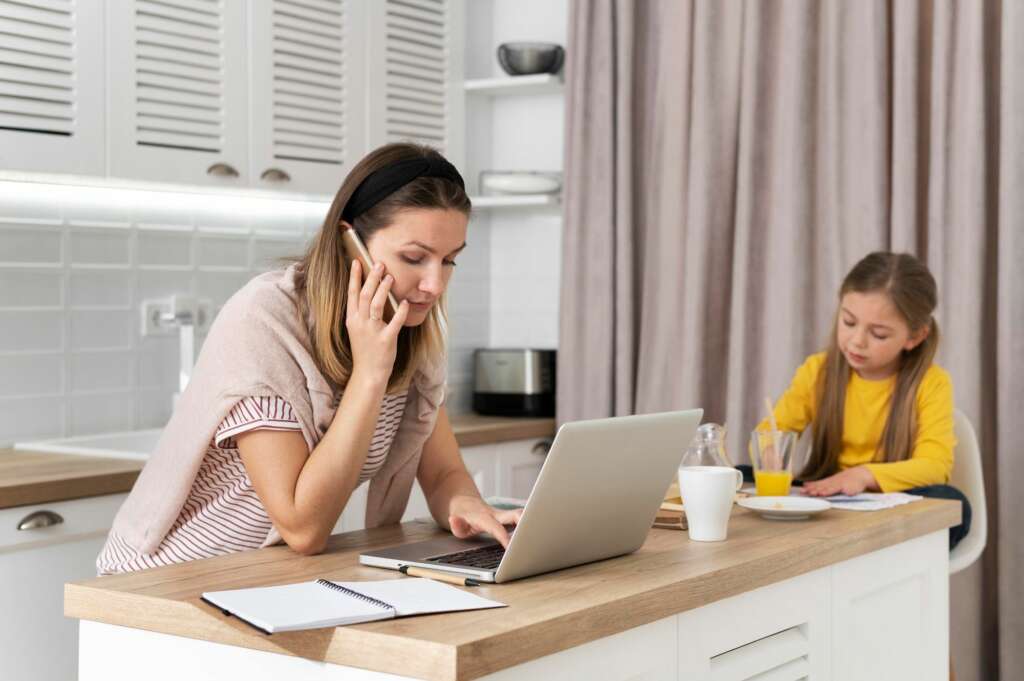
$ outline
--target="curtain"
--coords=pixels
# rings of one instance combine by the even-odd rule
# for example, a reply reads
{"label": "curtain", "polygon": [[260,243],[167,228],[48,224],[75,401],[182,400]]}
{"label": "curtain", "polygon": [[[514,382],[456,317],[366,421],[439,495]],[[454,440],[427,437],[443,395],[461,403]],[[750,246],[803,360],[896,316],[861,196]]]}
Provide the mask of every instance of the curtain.
{"label": "curtain", "polygon": [[728,423],[733,457],[743,458],[745,436],[762,414],[764,396],[779,397],[804,357],[824,348],[833,319],[840,280],[855,262],[872,250],[910,251],[928,263],[939,285],[940,362],[953,376],[956,403],[978,429],[988,494],[989,544],[982,560],[952,581],[953,655],[960,679],[1010,679],[1024,664],[1024,537],[1013,524],[1024,516],[1024,433],[1014,423],[1024,408],[1024,285],[1017,263],[1024,263],[1024,2],[903,0],[747,2],[740,0],[573,0],[570,5],[567,78],[565,185],[558,399],[558,421],[702,406],[707,420]]}

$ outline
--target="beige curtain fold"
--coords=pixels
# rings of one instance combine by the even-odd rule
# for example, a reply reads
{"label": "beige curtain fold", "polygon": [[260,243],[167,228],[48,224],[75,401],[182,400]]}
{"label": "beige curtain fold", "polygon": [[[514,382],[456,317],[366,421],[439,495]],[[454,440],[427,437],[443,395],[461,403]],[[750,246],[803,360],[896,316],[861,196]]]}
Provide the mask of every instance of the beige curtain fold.
{"label": "beige curtain fold", "polygon": [[989,494],[990,547],[981,562],[952,581],[953,648],[960,679],[1011,679],[1024,665],[1024,540],[1013,524],[1024,517],[1024,435],[1014,424],[1024,407],[1024,291],[1024,132],[1024,2],[895,0],[746,2],[741,0],[576,0],[570,4],[565,203],[558,396],[559,421],[703,405],[707,419],[730,424],[732,454],[742,456],[743,435],[758,420],[764,395],[779,396],[804,356],[822,348],[833,320],[836,291],[846,270],[869,250],[911,251],[926,260],[939,282],[940,363],[953,375],[957,403],[979,430]]}

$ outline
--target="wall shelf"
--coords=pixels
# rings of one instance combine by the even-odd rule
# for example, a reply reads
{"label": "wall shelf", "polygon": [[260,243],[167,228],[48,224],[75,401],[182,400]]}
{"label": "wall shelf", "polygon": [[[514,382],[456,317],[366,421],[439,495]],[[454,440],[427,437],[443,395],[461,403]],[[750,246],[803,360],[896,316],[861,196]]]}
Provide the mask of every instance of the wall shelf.
{"label": "wall shelf", "polygon": [[465,80],[464,87],[467,94],[476,94],[488,96],[509,95],[525,95],[559,93],[563,91],[564,83],[562,74],[536,74],[521,76],[506,76],[482,79]]}
{"label": "wall shelf", "polygon": [[561,199],[561,194],[530,194],[528,195],[495,195],[470,197],[473,208],[488,209],[523,207],[532,207],[555,206],[560,205]]}

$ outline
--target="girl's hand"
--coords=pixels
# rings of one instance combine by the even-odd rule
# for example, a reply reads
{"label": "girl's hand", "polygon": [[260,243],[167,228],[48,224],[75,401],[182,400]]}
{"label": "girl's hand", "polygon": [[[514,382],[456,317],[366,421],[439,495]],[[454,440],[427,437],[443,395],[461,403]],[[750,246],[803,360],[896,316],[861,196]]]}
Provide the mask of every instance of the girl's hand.
{"label": "girl's hand", "polygon": [[857,466],[820,480],[805,482],[803,486],[804,493],[809,496],[830,496],[838,494],[855,495],[877,486],[874,476],[869,469],[863,466]]}
{"label": "girl's hand", "polygon": [[502,546],[507,548],[510,537],[504,525],[517,525],[522,514],[522,509],[506,510],[501,510],[491,507],[478,497],[467,495],[459,495],[452,498],[449,509],[449,525],[454,536],[458,538],[467,538],[485,532],[490,533]]}
{"label": "girl's hand", "polygon": [[352,260],[348,287],[345,324],[348,331],[353,357],[353,375],[357,372],[376,382],[386,382],[390,378],[397,352],[397,337],[405,322],[409,308],[408,302],[403,300],[390,322],[385,322],[383,318],[385,301],[393,283],[393,276],[384,274],[384,265],[377,263],[363,281],[362,264],[357,260]]}

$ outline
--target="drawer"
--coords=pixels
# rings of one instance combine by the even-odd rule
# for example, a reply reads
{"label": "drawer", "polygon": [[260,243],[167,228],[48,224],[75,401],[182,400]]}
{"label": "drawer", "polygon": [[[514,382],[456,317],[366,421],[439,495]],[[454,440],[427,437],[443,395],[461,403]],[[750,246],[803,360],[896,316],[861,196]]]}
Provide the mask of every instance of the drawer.
{"label": "drawer", "polygon": [[[14,507],[0,510],[0,552],[81,539],[86,536],[101,536],[108,533],[117,512],[128,494],[122,493],[58,502]],[[48,511],[56,515],[61,521],[49,526],[20,530],[17,526],[33,514]]]}

